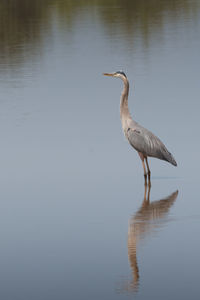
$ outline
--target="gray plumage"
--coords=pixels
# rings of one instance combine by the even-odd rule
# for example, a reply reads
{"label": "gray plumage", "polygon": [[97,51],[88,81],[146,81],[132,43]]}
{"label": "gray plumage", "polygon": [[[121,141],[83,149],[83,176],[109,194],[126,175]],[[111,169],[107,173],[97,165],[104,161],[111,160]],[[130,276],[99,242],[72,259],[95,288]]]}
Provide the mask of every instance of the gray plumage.
{"label": "gray plumage", "polygon": [[144,170],[144,175],[147,175],[145,167],[144,160],[146,161],[148,172],[150,178],[150,170],[148,164],[147,157],[154,157],[168,162],[175,166],[177,166],[175,159],[158,137],[157,137],[151,132],[134,121],[131,117],[128,106],[129,83],[126,76],[123,71],[119,71],[114,73],[104,73],[104,75],[118,77],[123,80],[124,86],[121,97],[120,102],[120,114],[122,125],[123,130],[125,135],[132,147],[136,149],[138,152],[142,161]]}
{"label": "gray plumage", "polygon": [[129,142],[137,151],[142,153],[145,156],[153,157],[170,162],[172,165],[177,166],[177,164],[171,153],[169,152],[165,146],[161,141],[161,140],[148,130],[144,128],[138,124],[135,123],[135,128],[129,128],[124,130],[128,130],[126,135]]}

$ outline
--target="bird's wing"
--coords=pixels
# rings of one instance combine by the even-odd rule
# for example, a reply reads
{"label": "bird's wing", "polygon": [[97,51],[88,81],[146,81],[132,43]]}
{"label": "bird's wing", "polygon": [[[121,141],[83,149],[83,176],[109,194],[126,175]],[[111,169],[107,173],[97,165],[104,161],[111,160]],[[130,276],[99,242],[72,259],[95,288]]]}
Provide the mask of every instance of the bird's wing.
{"label": "bird's wing", "polygon": [[135,129],[131,128],[128,128],[127,131],[127,135],[129,143],[138,151],[144,154],[145,155],[152,156],[153,153],[157,147],[156,142],[152,135],[144,131],[143,128],[139,128]]}
{"label": "bird's wing", "polygon": [[130,144],[138,151],[142,153],[146,156],[156,157],[157,158],[168,161],[174,165],[176,165],[176,163],[173,157],[162,142],[152,133],[146,129],[140,126],[136,129],[132,128],[128,128],[127,131],[127,137]]}

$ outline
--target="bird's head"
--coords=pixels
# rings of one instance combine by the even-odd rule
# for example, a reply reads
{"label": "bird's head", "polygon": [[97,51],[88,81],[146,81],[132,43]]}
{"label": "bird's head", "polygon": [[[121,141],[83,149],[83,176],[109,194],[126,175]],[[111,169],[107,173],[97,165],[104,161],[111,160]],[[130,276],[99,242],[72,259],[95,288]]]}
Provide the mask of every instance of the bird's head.
{"label": "bird's head", "polygon": [[122,79],[127,79],[127,78],[124,72],[122,71],[116,71],[118,72],[110,73],[103,73],[103,75],[107,76],[118,77]]}

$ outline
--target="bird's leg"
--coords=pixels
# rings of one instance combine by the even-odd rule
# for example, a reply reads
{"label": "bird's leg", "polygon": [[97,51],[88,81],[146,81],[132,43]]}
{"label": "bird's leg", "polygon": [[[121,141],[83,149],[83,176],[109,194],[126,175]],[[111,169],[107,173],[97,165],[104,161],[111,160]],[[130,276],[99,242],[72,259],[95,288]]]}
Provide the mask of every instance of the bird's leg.
{"label": "bird's leg", "polygon": [[149,177],[148,188],[147,198],[147,202],[148,204],[150,200],[150,196],[151,184],[150,178]]}
{"label": "bird's leg", "polygon": [[147,203],[146,202],[147,188],[147,182],[145,180],[145,184],[144,195],[144,199],[143,204]]}
{"label": "bird's leg", "polygon": [[149,166],[147,157],[145,157],[146,164],[147,166],[148,174],[150,177],[151,173]]}
{"label": "bird's leg", "polygon": [[147,157],[145,157],[146,164],[147,166],[148,174],[149,184],[151,184],[150,178],[151,174],[151,172],[149,166]]}
{"label": "bird's leg", "polygon": [[144,159],[144,155],[140,152],[138,152],[139,155],[142,161],[142,163],[144,171],[145,184],[146,184],[147,176],[146,167],[145,166]]}
{"label": "bird's leg", "polygon": [[143,159],[142,162],[142,163],[144,171],[145,185],[147,185],[147,174],[145,164]]}

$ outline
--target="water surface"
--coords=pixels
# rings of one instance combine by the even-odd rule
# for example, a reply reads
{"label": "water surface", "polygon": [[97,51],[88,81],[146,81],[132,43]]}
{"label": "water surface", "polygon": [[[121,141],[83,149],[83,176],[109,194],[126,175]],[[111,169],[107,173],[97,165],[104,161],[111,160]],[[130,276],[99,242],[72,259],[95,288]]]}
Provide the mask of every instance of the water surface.
{"label": "water surface", "polygon": [[[200,224],[198,182],[199,178],[199,100],[200,6],[198,0],[152,1],[89,1],[23,0],[3,1],[0,5],[0,108],[1,168],[0,177],[1,191],[0,228],[1,299],[12,299],[178,299],[198,298],[199,292],[199,236]],[[119,99],[122,87],[120,80],[103,77],[101,73],[121,70],[125,70],[130,82],[129,106],[134,119],[158,135],[174,155],[178,163],[178,169],[160,160],[151,159],[152,181],[151,190],[145,189],[141,163],[137,154],[128,144],[123,136],[119,116]]]}

